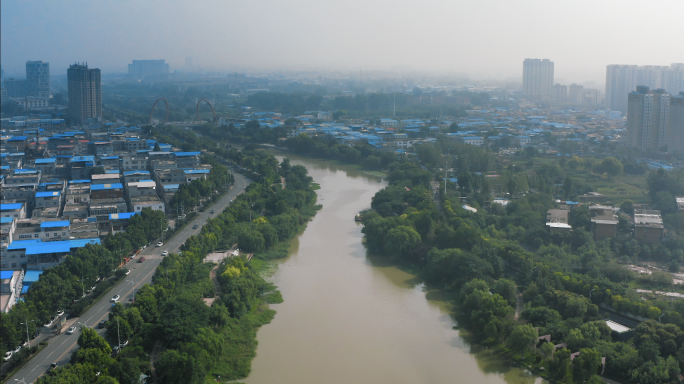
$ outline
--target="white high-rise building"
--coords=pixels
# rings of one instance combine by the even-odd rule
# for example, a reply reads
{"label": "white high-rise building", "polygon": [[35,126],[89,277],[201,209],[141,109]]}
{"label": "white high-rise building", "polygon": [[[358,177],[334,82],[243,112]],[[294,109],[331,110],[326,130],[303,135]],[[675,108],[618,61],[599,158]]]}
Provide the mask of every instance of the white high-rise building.
{"label": "white high-rise building", "polygon": [[546,100],[551,99],[553,95],[554,77],[554,63],[548,59],[525,59],[523,63],[523,94],[531,99],[540,100]]}
{"label": "white high-rise building", "polygon": [[634,91],[637,86],[644,86],[655,89],[663,89],[672,94],[676,94],[684,90],[684,64],[676,63],[669,66],[663,66],[613,65],[608,65],[606,73],[606,84],[605,103],[608,108],[626,113],[628,108],[628,94]]}

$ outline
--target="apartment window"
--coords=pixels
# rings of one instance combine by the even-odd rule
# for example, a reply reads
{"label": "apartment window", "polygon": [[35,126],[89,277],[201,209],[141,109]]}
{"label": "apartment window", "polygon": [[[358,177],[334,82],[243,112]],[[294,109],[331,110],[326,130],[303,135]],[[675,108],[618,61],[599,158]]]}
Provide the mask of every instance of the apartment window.
{"label": "apartment window", "polygon": [[16,263],[12,263],[12,268],[16,268]]}
{"label": "apartment window", "polygon": [[50,236],[49,233],[46,233],[45,236],[48,237]]}
{"label": "apartment window", "polygon": [[11,257],[12,258],[16,258],[16,255],[13,254]]}
{"label": "apartment window", "polygon": [[38,238],[39,236],[39,235],[37,232],[35,235],[34,233],[34,238]]}
{"label": "apartment window", "polygon": [[62,232],[62,235],[65,236],[66,236],[66,232]]}
{"label": "apartment window", "polygon": [[53,236],[57,237],[58,235],[58,233],[54,233]]}

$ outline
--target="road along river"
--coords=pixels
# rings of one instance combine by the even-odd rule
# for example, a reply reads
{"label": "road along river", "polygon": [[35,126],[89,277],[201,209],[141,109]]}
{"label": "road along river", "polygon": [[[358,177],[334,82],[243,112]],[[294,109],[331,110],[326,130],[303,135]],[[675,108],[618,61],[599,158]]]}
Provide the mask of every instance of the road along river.
{"label": "road along river", "polygon": [[273,321],[259,330],[257,356],[253,362],[251,375],[244,382],[251,384],[333,384],[366,383],[370,384],[425,383],[539,383],[543,381],[517,368],[512,368],[499,358],[491,357],[489,352],[466,342],[453,327],[457,325],[450,315],[448,304],[439,300],[439,292],[425,292],[424,287],[415,277],[366,254],[362,240],[361,225],[354,222],[354,215],[361,210],[370,207],[371,197],[387,184],[348,167],[342,167],[330,162],[288,156],[294,164],[304,165],[321,188],[318,192],[319,202],[323,207],[309,224],[303,234],[293,242],[290,256],[282,261],[272,279],[283,294],[284,303],[272,306],[278,313]]}

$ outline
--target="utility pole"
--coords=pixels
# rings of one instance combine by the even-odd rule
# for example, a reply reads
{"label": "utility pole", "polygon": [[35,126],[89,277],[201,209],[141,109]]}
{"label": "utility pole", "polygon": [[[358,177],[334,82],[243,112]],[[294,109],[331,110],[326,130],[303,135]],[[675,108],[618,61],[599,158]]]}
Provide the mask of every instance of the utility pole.
{"label": "utility pole", "polygon": [[117,316],[117,330],[118,346],[120,350],[121,343],[120,341],[120,337],[119,320],[119,316]]}
{"label": "utility pole", "polygon": [[444,195],[446,199],[447,187],[447,179],[448,163],[448,159],[445,159],[445,171],[444,188]]}

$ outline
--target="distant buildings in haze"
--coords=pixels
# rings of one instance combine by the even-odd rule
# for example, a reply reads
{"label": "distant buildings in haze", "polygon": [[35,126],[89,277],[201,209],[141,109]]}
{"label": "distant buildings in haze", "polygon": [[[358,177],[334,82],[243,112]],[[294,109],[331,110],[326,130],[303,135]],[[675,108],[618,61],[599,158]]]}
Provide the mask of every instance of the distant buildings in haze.
{"label": "distant buildings in haze", "polygon": [[668,152],[684,152],[684,91],[677,96],[673,96],[662,89],[651,90],[646,86],[637,86],[636,91],[628,94],[627,127],[627,146],[643,149],[659,149],[667,146]]}
{"label": "distant buildings in haze", "polygon": [[8,78],[4,79],[3,87],[6,92],[6,97],[10,98],[33,97],[45,98],[46,99],[50,97],[50,71],[48,62],[40,61],[26,61],[26,79],[20,79]]}
{"label": "distant buildings in haze", "polygon": [[89,69],[86,62],[86,65],[77,64],[71,65],[67,71],[69,111],[73,124],[83,124],[87,119],[94,118],[102,118],[101,74],[100,69]]}
{"label": "distant buildings in haze", "polygon": [[645,86],[654,89],[663,89],[672,94],[677,94],[684,91],[684,63],[675,63],[670,66],[655,66],[649,65],[645,66],[631,65],[608,65],[606,71],[606,79],[605,102],[607,108],[623,112],[627,112],[628,108],[628,94],[634,90],[637,86]]}
{"label": "distant buildings in haze", "polygon": [[523,63],[523,94],[529,98],[535,100],[547,100],[552,98],[554,82],[554,63],[548,59],[525,59]]}
{"label": "distant buildings in haze", "polygon": [[132,64],[128,64],[128,75],[134,78],[139,79],[143,79],[146,77],[161,77],[169,75],[169,65],[163,60],[133,60]]}

